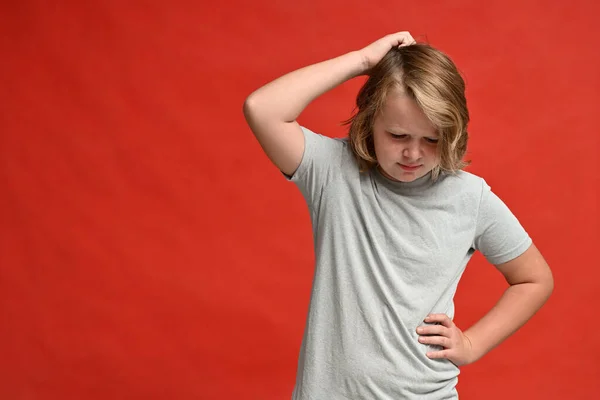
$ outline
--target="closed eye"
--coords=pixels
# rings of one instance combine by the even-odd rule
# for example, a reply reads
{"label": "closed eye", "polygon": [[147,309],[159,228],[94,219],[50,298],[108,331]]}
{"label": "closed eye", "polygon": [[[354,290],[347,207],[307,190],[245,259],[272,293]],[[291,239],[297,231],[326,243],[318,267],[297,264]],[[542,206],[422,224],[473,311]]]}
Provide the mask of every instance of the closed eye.
{"label": "closed eye", "polygon": [[[396,134],[389,132],[388,132],[393,139],[401,140],[409,138],[409,135],[407,134]],[[423,138],[427,143],[432,144],[437,144],[439,139],[437,138],[432,138],[427,137]]]}

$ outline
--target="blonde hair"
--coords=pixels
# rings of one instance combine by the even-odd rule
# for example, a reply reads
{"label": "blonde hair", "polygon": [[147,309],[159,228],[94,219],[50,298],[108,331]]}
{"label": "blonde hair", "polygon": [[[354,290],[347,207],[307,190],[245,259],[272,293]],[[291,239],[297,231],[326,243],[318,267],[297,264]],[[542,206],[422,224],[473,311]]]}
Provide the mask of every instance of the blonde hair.
{"label": "blonde hair", "polygon": [[361,171],[366,171],[377,164],[373,138],[373,126],[376,116],[382,111],[388,91],[395,87],[399,87],[412,98],[438,131],[439,135],[438,149],[439,163],[433,170],[433,179],[437,179],[441,170],[454,173],[470,164],[462,159],[466,151],[468,139],[467,126],[469,122],[469,114],[466,102],[464,81],[451,59],[440,51],[426,44],[416,44],[391,50],[369,73],[369,78],[359,91],[356,100],[356,113],[343,124],[349,124],[349,140],[352,150],[358,161]]}

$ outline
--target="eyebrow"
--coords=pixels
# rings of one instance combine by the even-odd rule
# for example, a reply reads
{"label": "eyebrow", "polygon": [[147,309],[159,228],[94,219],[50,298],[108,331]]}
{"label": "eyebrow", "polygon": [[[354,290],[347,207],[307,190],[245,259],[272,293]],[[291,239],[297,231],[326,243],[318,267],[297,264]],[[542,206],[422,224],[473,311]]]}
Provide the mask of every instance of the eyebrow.
{"label": "eyebrow", "polygon": [[402,128],[397,126],[385,126],[385,130],[391,132],[391,133],[395,133],[398,132],[398,134],[411,134]]}

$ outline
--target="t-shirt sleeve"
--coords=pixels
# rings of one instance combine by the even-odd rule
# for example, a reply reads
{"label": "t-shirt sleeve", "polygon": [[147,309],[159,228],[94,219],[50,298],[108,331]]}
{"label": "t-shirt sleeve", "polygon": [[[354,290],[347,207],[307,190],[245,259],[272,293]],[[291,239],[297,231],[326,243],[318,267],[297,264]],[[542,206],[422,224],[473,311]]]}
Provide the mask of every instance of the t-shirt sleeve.
{"label": "t-shirt sleeve", "polygon": [[340,139],[333,138],[318,134],[304,127],[301,127],[305,139],[303,156],[300,164],[297,169],[291,176],[284,174],[286,179],[296,184],[311,208],[318,206],[318,201],[324,187],[332,180],[339,170],[344,150],[344,142]]}
{"label": "t-shirt sleeve", "polygon": [[509,261],[521,255],[531,246],[532,242],[531,238],[516,217],[507,206],[496,194],[492,192],[490,187],[484,180],[482,191],[477,223],[474,245],[475,250],[480,251],[485,258],[491,263],[495,265],[501,264]]}

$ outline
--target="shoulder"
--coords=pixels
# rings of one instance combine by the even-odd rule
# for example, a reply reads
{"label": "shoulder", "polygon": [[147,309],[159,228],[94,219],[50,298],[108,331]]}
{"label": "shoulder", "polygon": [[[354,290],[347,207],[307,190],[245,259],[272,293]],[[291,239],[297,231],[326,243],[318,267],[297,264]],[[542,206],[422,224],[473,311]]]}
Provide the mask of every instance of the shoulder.
{"label": "shoulder", "polygon": [[304,149],[299,166],[293,175],[287,176],[288,179],[304,186],[310,186],[314,189],[320,187],[345,174],[348,169],[352,170],[353,163],[351,147],[347,138],[337,138],[318,133],[304,126],[300,126],[304,137]]}
{"label": "shoulder", "polygon": [[454,173],[442,173],[436,183],[437,188],[444,192],[460,193],[464,195],[481,196],[485,190],[489,190],[489,186],[484,178],[466,171],[461,170]]}
{"label": "shoulder", "polygon": [[454,205],[455,209],[463,213],[471,215],[477,215],[481,208],[482,204],[484,204],[490,196],[491,190],[484,178],[475,174],[462,170],[454,173],[442,173],[434,185],[435,189],[434,196],[438,201],[448,202]]}
{"label": "shoulder", "polygon": [[314,131],[308,128],[301,126],[305,139],[305,158],[314,159],[318,162],[327,164],[332,168],[343,168],[348,167],[348,163],[352,164],[353,154],[348,137],[334,137],[325,135]]}
{"label": "shoulder", "polygon": [[341,149],[349,147],[348,139],[347,137],[341,138],[327,136],[321,133],[316,132],[304,126],[301,126],[301,129],[304,135],[306,143],[309,144],[319,146],[326,146],[330,148],[341,150]]}

